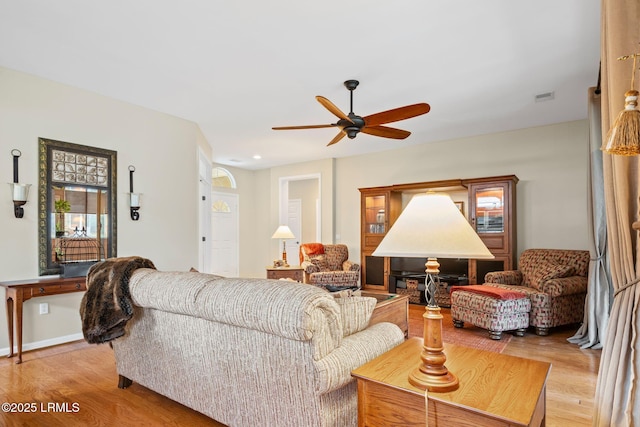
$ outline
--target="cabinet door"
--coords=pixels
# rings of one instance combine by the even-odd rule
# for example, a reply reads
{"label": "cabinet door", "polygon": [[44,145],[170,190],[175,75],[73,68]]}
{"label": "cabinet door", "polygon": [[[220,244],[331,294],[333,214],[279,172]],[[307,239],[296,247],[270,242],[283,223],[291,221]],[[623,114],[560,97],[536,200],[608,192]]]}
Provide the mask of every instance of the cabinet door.
{"label": "cabinet door", "polygon": [[507,253],[509,249],[509,237],[511,232],[510,225],[510,204],[509,183],[494,183],[472,184],[470,187],[470,215],[471,223],[477,233],[491,252],[495,254]]}
{"label": "cabinet door", "polygon": [[362,281],[363,279],[362,287],[369,290],[388,291],[388,277],[389,267],[388,269],[389,259],[386,257],[380,257],[365,253],[363,256],[362,265]]}
{"label": "cabinet door", "polygon": [[373,289],[384,290],[388,289],[387,286],[385,260],[383,257],[374,257],[371,254],[377,247],[384,237],[387,230],[388,191],[379,193],[362,194],[361,220],[362,226],[361,242],[362,246],[361,272],[362,270],[362,287],[369,290]]}
{"label": "cabinet door", "polygon": [[361,196],[361,255],[362,287],[366,289],[386,291],[388,287],[389,259],[384,257],[375,257],[371,255],[380,243],[399,214],[401,207],[401,194],[383,189],[377,189],[373,191],[362,191]]}
{"label": "cabinet door", "polygon": [[363,233],[366,235],[372,235],[372,237],[380,237],[380,242],[387,229],[386,225],[387,207],[387,194],[373,194],[363,196],[363,214],[362,218],[363,222]]}
{"label": "cabinet door", "polygon": [[516,246],[516,233],[515,186],[518,177],[510,176],[500,180],[486,180],[469,184],[469,199],[470,207],[469,211],[470,221],[475,230],[487,247],[495,256],[495,260],[472,260],[469,265],[469,283],[483,283],[485,274],[490,271],[511,270],[514,266]]}

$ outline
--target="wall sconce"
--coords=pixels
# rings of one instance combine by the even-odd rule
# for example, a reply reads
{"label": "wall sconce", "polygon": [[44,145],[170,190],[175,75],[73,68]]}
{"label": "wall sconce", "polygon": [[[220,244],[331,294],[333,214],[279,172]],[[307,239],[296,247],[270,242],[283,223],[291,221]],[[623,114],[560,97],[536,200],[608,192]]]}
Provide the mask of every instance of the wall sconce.
{"label": "wall sconce", "polygon": [[140,215],[139,215],[138,211],[140,208],[140,199],[142,195],[141,193],[133,193],[133,174],[135,170],[135,166],[129,165],[128,170],[129,168],[130,186],[130,211],[131,219],[135,221],[139,220]]}
{"label": "wall sconce", "polygon": [[11,152],[13,159],[13,183],[9,183],[11,190],[12,198],[14,205],[14,213],[16,218],[23,218],[24,214],[24,211],[22,207],[27,201],[29,191],[31,184],[20,184],[18,177],[18,159],[21,155],[20,151],[14,148]]}

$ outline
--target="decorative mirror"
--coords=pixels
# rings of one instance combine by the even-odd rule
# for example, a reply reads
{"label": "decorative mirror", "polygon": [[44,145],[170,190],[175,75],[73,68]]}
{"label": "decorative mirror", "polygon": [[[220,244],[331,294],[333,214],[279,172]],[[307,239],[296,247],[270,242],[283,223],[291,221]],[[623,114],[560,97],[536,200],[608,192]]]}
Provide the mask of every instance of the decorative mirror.
{"label": "decorative mirror", "polygon": [[89,267],[96,262],[116,255],[116,151],[109,150],[42,138],[39,138],[39,186],[38,190],[39,228],[39,275],[61,274],[65,277],[73,277],[85,275]]}

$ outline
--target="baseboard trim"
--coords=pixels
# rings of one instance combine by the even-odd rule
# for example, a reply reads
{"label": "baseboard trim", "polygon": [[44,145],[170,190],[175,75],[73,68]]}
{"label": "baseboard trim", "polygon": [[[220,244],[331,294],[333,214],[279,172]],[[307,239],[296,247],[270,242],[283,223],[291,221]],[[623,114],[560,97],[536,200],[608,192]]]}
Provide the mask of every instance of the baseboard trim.
{"label": "baseboard trim", "polygon": [[[57,337],[45,340],[29,343],[23,343],[22,349],[24,353],[26,351],[34,350],[57,345],[80,340],[84,338],[82,333],[77,333],[69,335]],[[0,356],[5,356],[9,354],[9,347],[0,348]],[[18,353],[17,352],[17,345],[14,346],[14,354]]]}

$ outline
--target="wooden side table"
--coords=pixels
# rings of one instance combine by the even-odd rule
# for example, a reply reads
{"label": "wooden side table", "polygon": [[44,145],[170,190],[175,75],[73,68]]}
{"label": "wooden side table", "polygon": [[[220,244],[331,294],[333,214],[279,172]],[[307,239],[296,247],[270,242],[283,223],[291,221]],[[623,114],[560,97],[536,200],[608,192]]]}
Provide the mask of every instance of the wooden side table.
{"label": "wooden side table", "polygon": [[[457,390],[444,393],[428,392],[428,413],[429,425],[437,426],[496,427],[536,427],[545,425],[546,398],[546,381],[551,365],[548,363],[479,350],[445,343],[446,367],[458,376],[460,385]],[[423,343],[422,338],[413,338],[353,371],[351,375],[357,379],[358,397],[358,425],[362,427],[426,426],[426,408],[424,391],[411,385],[408,380],[409,373],[418,365]]]}
{"label": "wooden side table", "polygon": [[303,282],[303,268],[296,266],[289,267],[281,267],[277,268],[269,267],[266,268],[267,272],[267,279],[276,279],[289,278],[299,282]]}
{"label": "wooden side table", "polygon": [[6,299],[6,305],[9,345],[9,358],[14,356],[13,350],[14,326],[17,337],[17,355],[16,364],[22,363],[22,337],[23,315],[23,303],[31,298],[77,292],[86,291],[86,281],[85,277],[78,277],[74,278],[65,278],[43,279],[24,280],[0,282],[0,286],[5,287]]}

